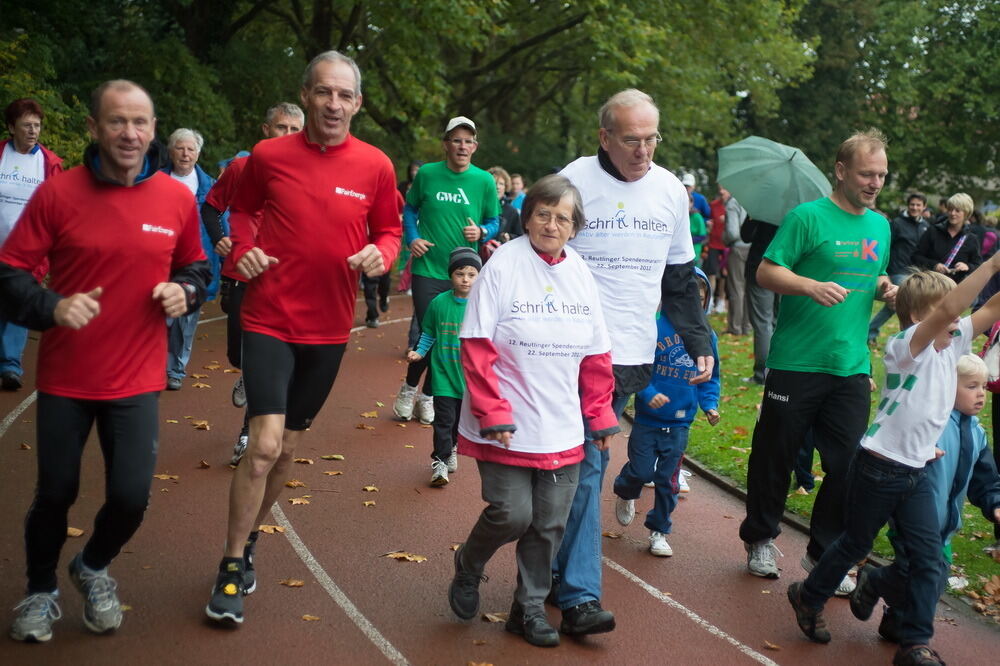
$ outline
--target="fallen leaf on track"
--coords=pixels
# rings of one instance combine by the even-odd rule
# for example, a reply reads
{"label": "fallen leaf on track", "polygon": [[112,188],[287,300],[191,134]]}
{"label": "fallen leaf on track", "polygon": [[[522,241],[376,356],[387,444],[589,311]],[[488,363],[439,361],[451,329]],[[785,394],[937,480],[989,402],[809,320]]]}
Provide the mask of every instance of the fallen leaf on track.
{"label": "fallen leaf on track", "polygon": [[306,614],[302,616],[302,620],[307,621],[319,621],[320,617],[312,615]]}
{"label": "fallen leaf on track", "polygon": [[133,607],[127,604],[122,604],[120,609],[124,612],[130,611],[134,608]]}
{"label": "fallen leaf on track", "polygon": [[403,423],[397,423],[396,426],[402,428],[406,428],[407,426],[407,424]]}
{"label": "fallen leaf on track", "polygon": [[161,488],[160,491],[162,493],[168,493],[169,491],[169,489],[165,488]]}
{"label": "fallen leaf on track", "polygon": [[26,443],[21,443],[19,447],[21,451],[22,450],[31,450],[32,447]]}
{"label": "fallen leaf on track", "polygon": [[240,374],[240,370],[233,368],[225,368],[224,373]]}
{"label": "fallen leaf on track", "polygon": [[166,421],[165,422],[169,424],[175,424],[179,423],[179,421],[175,419],[166,419]]}
{"label": "fallen leaf on track", "polygon": [[179,475],[174,475],[162,473],[158,474],[153,474],[154,478],[162,480],[175,480],[179,479]]}
{"label": "fallen leaf on track", "polygon": [[330,454],[321,456],[321,459],[326,460],[337,460],[341,461],[345,459],[343,455],[339,454]]}
{"label": "fallen leaf on track", "polygon": [[295,479],[291,479],[285,483],[285,487],[292,488],[307,487],[305,483],[299,480]]}
{"label": "fallen leaf on track", "polygon": [[456,551],[460,548],[461,544],[459,543],[454,543],[450,546],[450,550],[455,551]]}
{"label": "fallen leaf on track", "polygon": [[81,536],[85,533],[83,529],[78,528],[70,526],[71,527],[67,527],[67,536],[75,538]]}
{"label": "fallen leaf on track", "polygon": [[363,412],[360,415],[364,418],[369,418],[371,419],[378,418],[378,412],[375,410],[371,410],[373,411]]}
{"label": "fallen leaf on track", "polygon": [[213,361],[207,365],[203,366],[204,369],[211,370],[217,370],[221,368],[221,364],[217,361]]}
{"label": "fallen leaf on track", "polygon": [[363,506],[368,507],[375,506],[375,501],[364,501],[363,504]]}
{"label": "fallen leaf on track", "polygon": [[365,492],[379,492],[379,491],[378,487],[371,485],[367,485],[369,486],[364,486],[362,490]]}
{"label": "fallen leaf on track", "polygon": [[286,579],[279,581],[279,584],[289,587],[297,588],[298,587],[302,587],[306,584],[303,580],[293,579]]}
{"label": "fallen leaf on track", "polygon": [[506,622],[509,614],[506,612],[498,612],[494,613],[483,613],[481,617],[483,621],[494,623]]}
{"label": "fallen leaf on track", "polygon": [[311,504],[309,500],[303,497],[297,498],[289,498],[288,500],[290,504],[295,505],[306,505]]}
{"label": "fallen leaf on track", "polygon": [[617,532],[605,531],[602,532],[602,536],[612,539],[618,539],[622,537],[622,532]]}
{"label": "fallen leaf on track", "polygon": [[276,525],[262,524],[258,526],[258,530],[267,534],[284,533],[286,528]]}
{"label": "fallen leaf on track", "polygon": [[342,475],[342,471],[337,470],[334,470],[330,471],[324,471],[323,474],[326,475],[331,476]]}
{"label": "fallen leaf on track", "polygon": [[196,429],[200,430],[209,431],[211,426],[207,420],[192,420],[191,425]]}
{"label": "fallen leaf on track", "polygon": [[211,465],[205,460],[200,460],[198,467],[200,469],[207,469],[211,467]]}
{"label": "fallen leaf on track", "polygon": [[203,379],[208,377],[210,375],[204,374],[191,374],[192,378],[197,379]]}
{"label": "fallen leaf on track", "polygon": [[398,561],[418,562],[424,562],[428,559],[424,556],[402,551],[394,551],[383,555],[383,557],[394,559]]}
{"label": "fallen leaf on track", "polygon": [[410,449],[414,448],[414,445],[406,444],[408,445],[404,445],[404,448],[410,448]]}
{"label": "fallen leaf on track", "polygon": [[314,464],[314,460],[313,460],[309,458],[295,458],[294,461],[295,463],[302,464],[310,465]]}
{"label": "fallen leaf on track", "polygon": [[203,389],[212,387],[208,384],[203,382],[197,381],[192,384],[192,387],[195,388]]}
{"label": "fallen leaf on track", "polygon": [[376,427],[372,426],[362,423],[360,423],[355,426],[355,429],[366,430],[374,430],[375,428]]}
{"label": "fallen leaf on track", "polygon": [[378,407],[383,407],[386,405],[380,401],[376,401],[377,408]]}
{"label": "fallen leaf on track", "polygon": [[764,647],[769,650],[778,651],[782,649],[779,645],[772,643],[766,640],[764,642]]}
{"label": "fallen leaf on track", "polygon": [[[486,645],[487,641],[483,639],[475,639],[472,641],[473,645],[479,646]],[[468,662],[472,664],[476,662]]]}

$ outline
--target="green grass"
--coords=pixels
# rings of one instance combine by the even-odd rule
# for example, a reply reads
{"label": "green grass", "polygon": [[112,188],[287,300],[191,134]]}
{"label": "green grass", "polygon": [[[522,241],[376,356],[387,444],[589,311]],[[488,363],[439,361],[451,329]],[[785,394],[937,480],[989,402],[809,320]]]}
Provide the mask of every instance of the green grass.
{"label": "green grass", "polygon": [[[704,465],[731,478],[745,490],[747,466],[753,430],[763,387],[741,380],[752,375],[753,359],[752,336],[738,337],[723,334],[719,338],[719,350],[722,373],[722,402],[720,406],[721,422],[712,428],[701,413],[692,426],[688,453]],[[1000,571],[1000,567],[981,549],[993,541],[992,523],[985,520],[978,509],[966,504],[962,529],[953,538],[954,569],[969,578],[969,588],[981,593],[985,582]],[[810,516],[815,495],[793,494],[790,477],[787,509],[806,517]],[[882,532],[873,549],[880,556],[892,558],[892,548]],[[876,382],[881,388],[884,372],[880,350],[872,353]],[[898,321],[894,318],[882,328],[878,350],[882,348],[887,337],[898,331]],[[710,320],[715,330],[726,330],[725,315],[711,315]],[[990,412],[987,407],[979,416],[988,435],[992,434]],[[820,478],[822,474],[818,453],[814,457],[813,473]],[[872,396],[871,414],[874,414],[879,395],[876,391]]]}

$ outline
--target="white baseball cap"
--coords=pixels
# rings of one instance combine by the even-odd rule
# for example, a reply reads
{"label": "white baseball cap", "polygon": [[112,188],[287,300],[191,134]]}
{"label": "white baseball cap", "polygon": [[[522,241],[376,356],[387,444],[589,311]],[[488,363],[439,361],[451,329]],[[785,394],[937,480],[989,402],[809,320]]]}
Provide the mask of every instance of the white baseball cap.
{"label": "white baseball cap", "polygon": [[686,173],[682,179],[682,184],[687,187],[694,187],[696,184],[695,176],[690,173]]}
{"label": "white baseball cap", "polygon": [[450,119],[448,122],[444,131],[445,138],[450,132],[458,127],[468,127],[476,136],[477,132],[475,124],[472,120],[464,116],[458,116]]}

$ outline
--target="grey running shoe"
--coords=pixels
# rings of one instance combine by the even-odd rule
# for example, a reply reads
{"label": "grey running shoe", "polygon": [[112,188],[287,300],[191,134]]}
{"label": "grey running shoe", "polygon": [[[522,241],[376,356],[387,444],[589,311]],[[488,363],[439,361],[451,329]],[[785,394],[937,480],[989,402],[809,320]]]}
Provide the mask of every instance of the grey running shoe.
{"label": "grey running shoe", "polygon": [[230,464],[233,465],[238,465],[247,450],[249,437],[248,427],[245,426],[241,431],[234,446],[233,453]]}
{"label": "grey running shoe", "polygon": [[619,523],[624,526],[629,526],[634,519],[636,513],[635,508],[635,500],[623,499],[617,496],[615,504],[615,511],[616,517]]}
{"label": "grey running shoe", "polygon": [[747,566],[749,573],[756,576],[773,579],[779,578],[779,571],[776,561],[775,554],[782,555],[771,539],[765,539],[751,544],[744,543],[747,554]]}
{"label": "grey running shoe", "polygon": [[121,605],[116,593],[117,582],[107,574],[107,568],[97,571],[87,570],[82,564],[80,553],[69,563],[69,572],[72,582],[85,598],[84,623],[89,630],[95,633],[105,633],[117,629],[121,624],[123,615]]}
{"label": "grey running shoe", "polygon": [[244,573],[242,561],[223,560],[212,592],[212,596],[206,608],[206,613],[209,618],[221,622],[227,621],[240,625],[243,621],[243,577]]}
{"label": "grey running shoe", "polygon": [[435,459],[432,463],[432,476],[429,484],[433,487],[440,487],[448,484],[449,482],[447,463]]}
{"label": "grey running shoe", "polygon": [[243,375],[240,375],[233,386],[231,398],[234,406],[238,408],[242,408],[246,406],[247,402]]}
{"label": "grey running shoe", "polygon": [[393,405],[393,412],[397,419],[404,421],[410,420],[413,416],[415,399],[416,400],[417,387],[410,387],[405,381],[398,392]]}
{"label": "grey running shoe", "polygon": [[428,425],[433,423],[435,414],[432,396],[428,396],[421,392],[416,397],[416,405],[415,414],[421,424]]}
{"label": "grey running shoe", "polygon": [[26,642],[47,642],[52,638],[52,623],[61,618],[62,614],[57,602],[58,592],[51,593],[36,593],[30,595],[19,603],[13,610],[19,611],[11,626],[10,635],[14,640]]}
{"label": "grey running shoe", "polygon": [[257,543],[257,536],[259,536],[259,532],[253,532],[245,544],[243,554],[244,565],[243,582],[243,587],[244,595],[248,595],[254,592],[256,588],[256,578],[254,566],[255,551]]}
{"label": "grey running shoe", "polygon": [[457,448],[453,447],[451,453],[445,462],[449,473],[453,473],[457,471],[458,467]]}

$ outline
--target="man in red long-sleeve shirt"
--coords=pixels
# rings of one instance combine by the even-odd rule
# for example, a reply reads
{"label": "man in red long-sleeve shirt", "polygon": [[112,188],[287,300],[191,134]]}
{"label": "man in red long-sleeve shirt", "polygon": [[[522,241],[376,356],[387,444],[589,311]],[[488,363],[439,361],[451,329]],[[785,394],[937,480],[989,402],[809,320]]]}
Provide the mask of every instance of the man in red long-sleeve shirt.
{"label": "man in red long-sleeve shirt", "polygon": [[[250,440],[247,454],[233,475],[226,546],[207,613],[214,621],[243,622],[243,596],[256,588],[253,559],[257,533],[250,531],[262,521],[284,486],[295,450],[332,388],[352,325],[359,270],[372,278],[385,272],[398,254],[401,234],[400,205],[392,163],[380,150],[350,135],[351,118],[361,109],[360,73],[354,61],[333,50],[316,56],[306,69],[300,97],[307,114],[305,131],[259,143],[247,162],[230,209],[232,253],[237,269],[249,282],[242,306],[244,380],[250,418]],[[255,238],[249,232],[250,218],[259,210],[264,212]]]}

